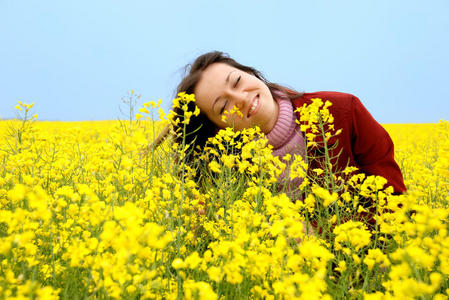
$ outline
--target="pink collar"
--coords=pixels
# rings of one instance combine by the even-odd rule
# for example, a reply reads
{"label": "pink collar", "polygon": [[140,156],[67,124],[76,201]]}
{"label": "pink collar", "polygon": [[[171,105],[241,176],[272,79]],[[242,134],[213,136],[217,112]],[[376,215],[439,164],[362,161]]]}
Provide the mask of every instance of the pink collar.
{"label": "pink collar", "polygon": [[305,144],[303,135],[300,131],[300,125],[296,123],[297,118],[293,110],[293,106],[291,100],[283,93],[277,90],[273,95],[279,106],[279,116],[272,130],[266,135],[268,140],[269,144],[273,146],[273,155],[278,156],[281,158],[287,154],[300,154],[304,157]]}

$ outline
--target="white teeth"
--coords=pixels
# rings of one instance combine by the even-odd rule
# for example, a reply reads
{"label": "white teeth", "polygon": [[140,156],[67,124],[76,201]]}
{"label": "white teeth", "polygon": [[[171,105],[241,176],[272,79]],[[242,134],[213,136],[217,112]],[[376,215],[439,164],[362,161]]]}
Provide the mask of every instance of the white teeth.
{"label": "white teeth", "polygon": [[255,101],[253,103],[250,109],[248,115],[249,113],[249,115],[253,113],[257,106],[259,102],[259,100],[258,96],[257,96]]}

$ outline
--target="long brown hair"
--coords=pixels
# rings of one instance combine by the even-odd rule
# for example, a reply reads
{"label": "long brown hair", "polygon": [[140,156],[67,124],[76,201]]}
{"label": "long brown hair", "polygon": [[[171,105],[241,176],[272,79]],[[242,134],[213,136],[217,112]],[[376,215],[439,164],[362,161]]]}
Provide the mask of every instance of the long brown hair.
{"label": "long brown hair", "polygon": [[[186,74],[178,86],[176,91],[177,93],[184,92],[188,94],[193,94],[196,86],[200,80],[203,72],[207,67],[214,63],[224,63],[231,66],[253,75],[266,84],[272,94],[276,91],[283,91],[291,100],[300,96],[303,94],[291,89],[287,88],[278,84],[270,82],[264,77],[262,73],[254,68],[240,64],[225,53],[217,51],[213,51],[204,54],[198,57],[192,64],[188,64],[185,68]],[[198,146],[202,149],[209,138],[214,136],[217,131],[217,126],[201,111],[197,117],[192,116],[189,123],[185,129],[185,136],[179,135],[175,136],[175,141],[181,144],[184,138],[187,145],[191,143],[194,147]],[[183,111],[179,108],[175,108],[175,112],[183,122]],[[194,103],[190,102],[187,110],[192,111],[196,108]],[[175,126],[174,130],[179,132],[179,126],[184,126],[181,121]]]}

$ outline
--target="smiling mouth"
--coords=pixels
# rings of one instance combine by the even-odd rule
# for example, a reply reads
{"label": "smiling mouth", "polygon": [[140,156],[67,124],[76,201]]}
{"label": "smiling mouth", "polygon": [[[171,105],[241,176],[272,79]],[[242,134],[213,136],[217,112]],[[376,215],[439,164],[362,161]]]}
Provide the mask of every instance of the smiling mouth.
{"label": "smiling mouth", "polygon": [[257,94],[252,103],[247,115],[247,117],[249,117],[256,113],[259,106],[260,102],[259,94]]}

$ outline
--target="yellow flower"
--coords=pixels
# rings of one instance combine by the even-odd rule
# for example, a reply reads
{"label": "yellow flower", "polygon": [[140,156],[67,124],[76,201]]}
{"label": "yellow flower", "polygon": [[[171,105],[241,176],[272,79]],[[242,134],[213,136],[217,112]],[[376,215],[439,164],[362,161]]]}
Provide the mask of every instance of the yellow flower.
{"label": "yellow flower", "polygon": [[211,161],[209,164],[209,168],[210,168],[212,172],[218,173],[221,172],[221,168],[219,164],[215,161]]}
{"label": "yellow flower", "polygon": [[197,252],[193,252],[185,259],[185,263],[188,268],[194,269],[201,263],[201,259],[198,254]]}
{"label": "yellow flower", "polygon": [[323,173],[323,169],[319,168],[314,168],[316,169],[312,169],[318,176],[322,174]]}
{"label": "yellow flower", "polygon": [[16,184],[12,190],[8,191],[8,198],[14,203],[16,203],[24,199],[26,195],[26,188],[24,185],[20,184]]}
{"label": "yellow flower", "polygon": [[338,250],[342,249],[342,244],[347,244],[353,246],[357,251],[362,248],[366,246],[370,243],[371,234],[368,230],[366,225],[361,222],[356,222],[351,220],[335,227],[334,232],[336,234],[335,241],[336,249]]}
{"label": "yellow flower", "polygon": [[140,107],[139,112],[149,114],[149,112],[147,108],[145,107],[142,108],[141,109]]}
{"label": "yellow flower", "polygon": [[314,195],[323,200],[323,203],[324,207],[327,207],[338,199],[338,194],[334,192],[332,192],[332,194],[326,189],[323,188],[317,185],[314,185],[312,188],[312,193],[313,191]]}
{"label": "yellow flower", "polygon": [[343,273],[347,268],[346,262],[344,260],[340,260],[342,261],[339,261],[338,266],[334,269],[337,271],[341,273]]}
{"label": "yellow flower", "polygon": [[176,269],[185,268],[187,266],[185,262],[181,259],[179,258],[175,258],[177,259],[174,259],[172,263],[172,267]]}
{"label": "yellow flower", "polygon": [[236,158],[236,156],[232,155],[222,155],[221,160],[226,167],[228,168],[232,168],[234,166]]}
{"label": "yellow flower", "polygon": [[216,282],[220,282],[222,280],[223,274],[220,268],[213,266],[207,270],[207,273],[210,279]]}

